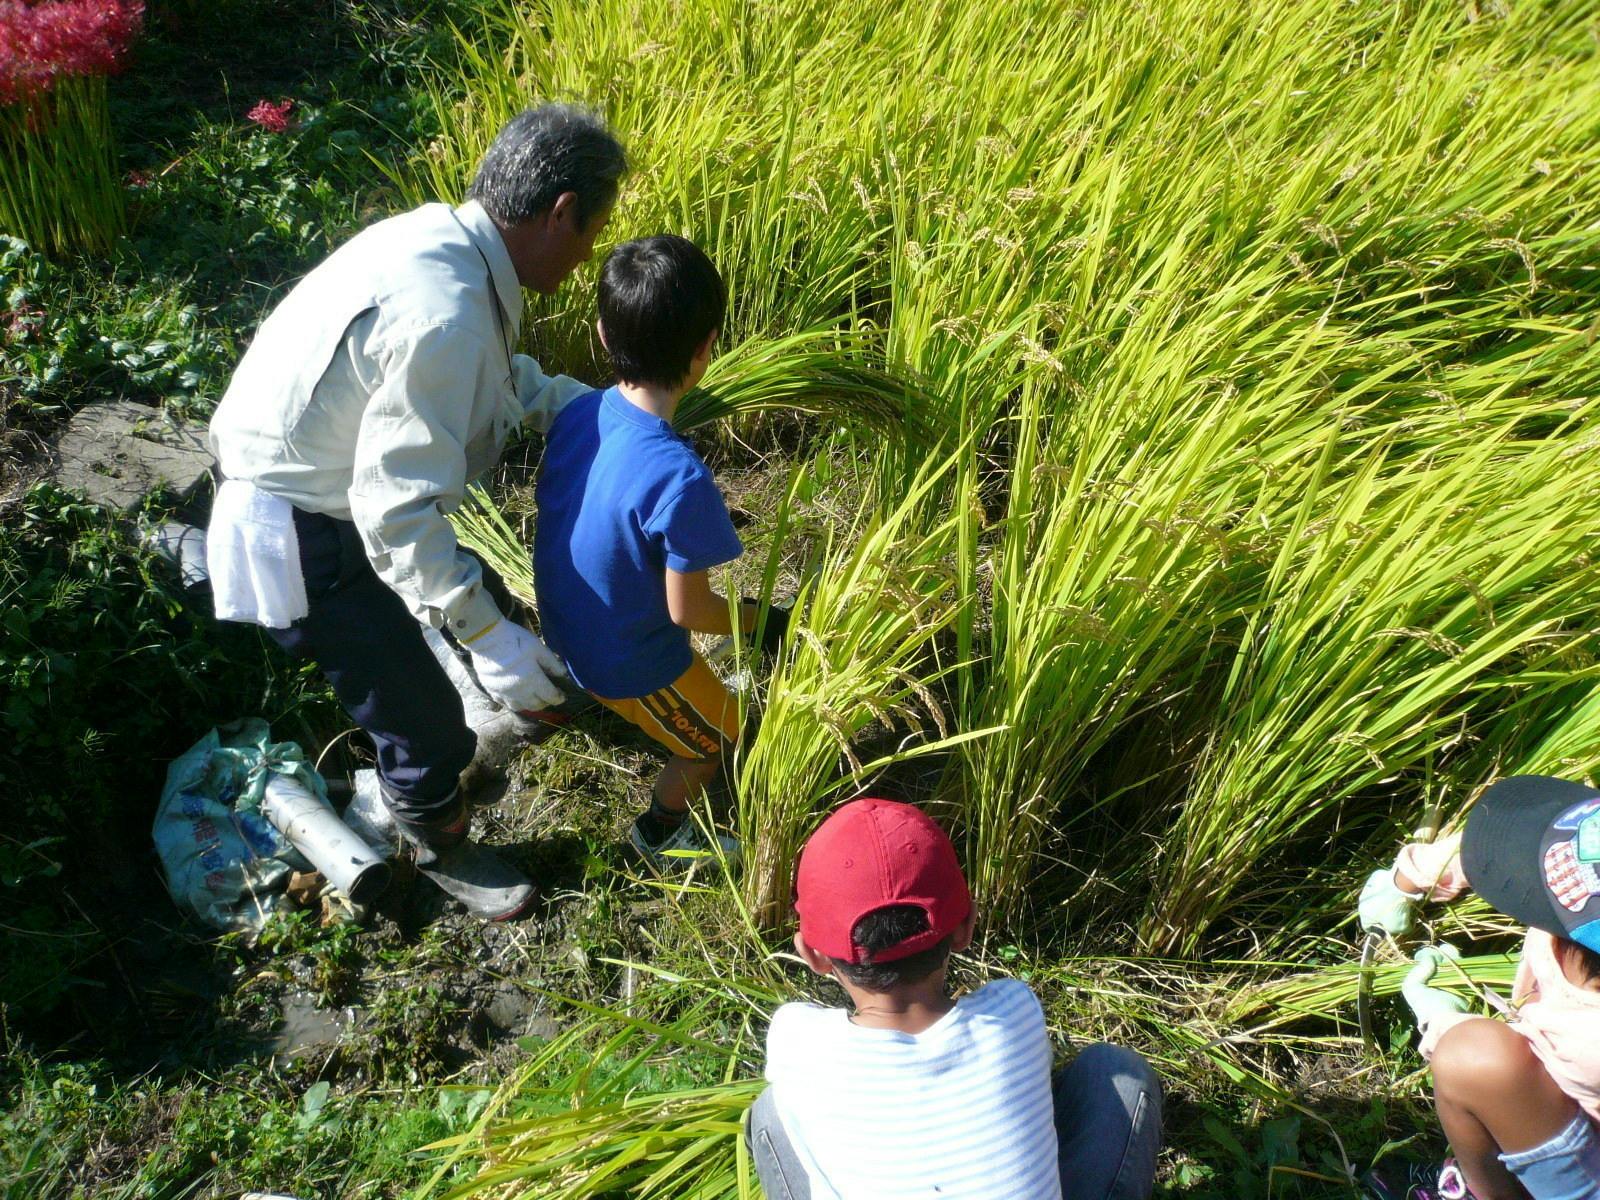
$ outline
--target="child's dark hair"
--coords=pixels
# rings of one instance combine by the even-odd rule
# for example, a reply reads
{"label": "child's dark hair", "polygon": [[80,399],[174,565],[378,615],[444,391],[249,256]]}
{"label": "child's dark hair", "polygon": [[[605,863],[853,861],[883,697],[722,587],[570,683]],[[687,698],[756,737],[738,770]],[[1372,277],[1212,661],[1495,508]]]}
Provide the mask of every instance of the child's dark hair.
{"label": "child's dark hair", "polygon": [[916,905],[891,905],[870,912],[856,922],[851,934],[853,944],[862,954],[863,962],[854,964],[835,958],[831,960],[843,976],[854,985],[872,992],[887,992],[901,985],[921,982],[945,964],[951,951],[953,935],[947,936],[935,945],[905,957],[882,963],[871,962],[874,953],[897,945],[911,937],[928,930],[929,926],[926,911]]}
{"label": "child's dark hair", "polygon": [[1584,973],[1586,985],[1600,984],[1600,952],[1572,940],[1559,937],[1555,942],[1558,960],[1565,958],[1577,960],[1578,968]]}
{"label": "child's dark hair", "polygon": [[599,282],[599,314],[607,347],[619,378],[625,382],[676,387],[688,374],[695,351],[721,326],[726,310],[726,289],[720,274],[707,256],[689,240],[675,235],[659,235],[619,244],[606,259]]}

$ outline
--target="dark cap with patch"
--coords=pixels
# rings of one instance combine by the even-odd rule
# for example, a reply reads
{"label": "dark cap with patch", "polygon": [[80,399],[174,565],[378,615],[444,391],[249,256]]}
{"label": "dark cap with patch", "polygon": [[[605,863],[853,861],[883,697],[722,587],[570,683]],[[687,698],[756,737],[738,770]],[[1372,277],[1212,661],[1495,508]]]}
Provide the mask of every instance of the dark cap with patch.
{"label": "dark cap with patch", "polygon": [[1461,842],[1461,865],[1473,890],[1498,910],[1532,927],[1600,952],[1600,791],[1575,782],[1544,776],[1516,776],[1499,781],[1485,791],[1470,814]]}

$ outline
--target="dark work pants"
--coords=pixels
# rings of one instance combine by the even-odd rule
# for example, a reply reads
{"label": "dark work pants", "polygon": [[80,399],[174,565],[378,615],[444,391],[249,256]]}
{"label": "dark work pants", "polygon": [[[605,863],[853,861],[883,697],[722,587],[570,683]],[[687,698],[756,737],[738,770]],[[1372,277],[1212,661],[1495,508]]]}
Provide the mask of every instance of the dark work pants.
{"label": "dark work pants", "polygon": [[[1095,1043],[1084,1048],[1072,1062],[1054,1073],[1052,1087],[1063,1200],[1145,1200],[1152,1195],[1162,1132],[1162,1088],[1150,1064],[1134,1051],[1107,1043]],[[748,1137],[756,1171],[768,1200],[811,1200],[810,1181],[784,1130],[770,1088],[759,1096],[750,1114]]]}
{"label": "dark work pants", "polygon": [[[403,818],[425,820],[448,811],[460,774],[472,760],[477,739],[466,724],[462,700],[423,638],[423,627],[373,570],[353,523],[296,509],[293,514],[309,606],[308,615],[286,630],[268,630],[278,644],[295,657],[317,662],[349,716],[370,736],[376,750],[378,774],[392,809]],[[505,614],[516,612],[499,579],[485,566],[483,584]]]}

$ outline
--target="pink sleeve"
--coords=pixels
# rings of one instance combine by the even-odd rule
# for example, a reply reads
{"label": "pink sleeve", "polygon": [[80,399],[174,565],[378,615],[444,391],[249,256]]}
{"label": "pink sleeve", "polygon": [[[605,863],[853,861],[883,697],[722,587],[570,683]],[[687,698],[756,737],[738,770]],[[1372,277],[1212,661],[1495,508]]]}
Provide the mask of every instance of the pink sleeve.
{"label": "pink sleeve", "polygon": [[1427,899],[1433,901],[1446,901],[1455,899],[1471,886],[1461,868],[1459,851],[1460,833],[1454,833],[1431,843],[1414,842],[1406,845],[1399,853],[1394,868],[1396,872],[1417,883]]}

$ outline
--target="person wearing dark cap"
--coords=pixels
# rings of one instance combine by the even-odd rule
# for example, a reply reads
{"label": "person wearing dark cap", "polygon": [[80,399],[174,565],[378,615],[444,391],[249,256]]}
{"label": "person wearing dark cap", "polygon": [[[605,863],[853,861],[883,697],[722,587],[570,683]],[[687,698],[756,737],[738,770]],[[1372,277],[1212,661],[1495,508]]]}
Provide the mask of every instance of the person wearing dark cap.
{"label": "person wearing dark cap", "polygon": [[1358,916],[1363,927],[1394,935],[1409,933],[1423,900],[1449,900],[1471,888],[1496,909],[1529,927],[1506,1020],[1469,1015],[1459,997],[1429,986],[1440,959],[1438,951],[1420,953],[1403,991],[1418,1019],[1422,1053],[1432,1061],[1437,1112],[1453,1152],[1429,1196],[1483,1200],[1600,1200],[1600,864],[1600,792],[1581,784],[1542,776],[1516,776],[1499,781],[1483,792],[1459,835],[1404,847],[1393,867],[1373,873],[1362,892]]}
{"label": "person wearing dark cap", "polygon": [[1040,1003],[1024,982],[1000,978],[953,1001],[946,990],[949,955],[971,944],[977,914],[951,842],[937,824],[913,805],[863,798],[844,805],[823,822],[801,851],[796,878],[797,952],[813,971],[835,978],[851,1001],[849,1009],[791,1002],[774,1013],[767,1040],[766,1089],[752,1108],[748,1139],[766,1196],[786,1200],[895,1200],[936,1196],[956,1200],[1132,1200],[1152,1194],[1161,1127],[1161,1086],[1146,1060],[1131,1051],[1104,1043],[1090,1045],[1052,1078],[1050,1039]]}

